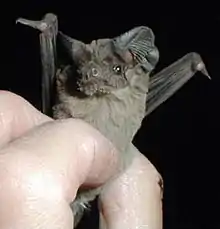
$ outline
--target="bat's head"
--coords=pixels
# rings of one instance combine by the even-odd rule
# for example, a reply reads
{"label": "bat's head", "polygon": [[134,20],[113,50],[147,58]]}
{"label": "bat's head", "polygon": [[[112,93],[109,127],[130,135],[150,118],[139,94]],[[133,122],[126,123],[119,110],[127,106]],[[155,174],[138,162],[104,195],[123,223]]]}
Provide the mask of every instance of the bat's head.
{"label": "bat's head", "polygon": [[77,68],[78,76],[76,77],[78,88],[83,93],[88,96],[109,94],[113,91],[132,85],[133,75],[132,71],[137,72],[137,69],[140,69],[142,76],[152,71],[158,61],[159,55],[158,50],[154,44],[154,36],[152,31],[147,27],[138,27],[118,37],[111,39],[101,39],[93,41],[89,44],[85,44],[82,42],[71,38],[61,33],[61,38]]}

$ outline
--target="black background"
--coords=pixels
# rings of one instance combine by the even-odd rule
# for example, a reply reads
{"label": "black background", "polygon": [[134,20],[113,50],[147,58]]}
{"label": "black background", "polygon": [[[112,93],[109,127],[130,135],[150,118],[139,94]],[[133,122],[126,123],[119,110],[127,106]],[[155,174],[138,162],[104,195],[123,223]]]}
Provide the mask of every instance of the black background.
{"label": "black background", "polygon": [[212,78],[211,81],[199,73],[194,76],[189,82],[170,99],[153,112],[144,122],[134,141],[137,146],[152,162],[163,176],[165,184],[164,203],[164,229],[187,229],[206,228],[213,229],[220,228],[219,211],[220,198],[219,189],[219,169],[218,156],[220,149],[218,142],[219,130],[219,100],[220,72],[219,68],[220,62],[220,17],[215,6],[208,2],[183,2],[177,1],[173,3],[166,1],[166,4],[157,2],[153,3],[147,1],[119,2],[104,1],[87,3],[83,1],[61,1],[57,3],[48,1],[32,1],[12,3],[8,2],[11,6],[2,8],[1,21],[1,41],[2,71],[0,89],[10,90],[19,94],[27,99],[39,109],[41,72],[38,33],[32,29],[21,25],[15,25],[16,18],[21,17],[32,19],[40,19],[46,12],[53,12],[58,16],[59,28],[65,33],[84,42],[88,42],[97,38],[114,37],[136,26],[145,25],[152,28],[156,37],[156,44],[160,52],[160,61],[155,71],[159,71],[187,53],[193,51],[200,53]]}

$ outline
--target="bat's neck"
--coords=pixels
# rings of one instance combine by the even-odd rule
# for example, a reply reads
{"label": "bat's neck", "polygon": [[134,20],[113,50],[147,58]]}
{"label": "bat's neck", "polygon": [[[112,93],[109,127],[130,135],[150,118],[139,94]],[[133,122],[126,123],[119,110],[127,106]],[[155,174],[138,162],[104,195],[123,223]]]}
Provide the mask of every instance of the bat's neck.
{"label": "bat's neck", "polygon": [[92,98],[80,99],[76,97],[66,95],[62,102],[66,104],[65,108],[67,113],[71,114],[72,117],[79,118],[84,120],[92,125],[96,128],[116,145],[121,150],[125,150],[126,145],[131,142],[138,129],[139,129],[142,121],[145,115],[145,110],[146,94],[133,91],[129,88],[125,88],[117,91],[111,94],[98,98],[94,97]]}

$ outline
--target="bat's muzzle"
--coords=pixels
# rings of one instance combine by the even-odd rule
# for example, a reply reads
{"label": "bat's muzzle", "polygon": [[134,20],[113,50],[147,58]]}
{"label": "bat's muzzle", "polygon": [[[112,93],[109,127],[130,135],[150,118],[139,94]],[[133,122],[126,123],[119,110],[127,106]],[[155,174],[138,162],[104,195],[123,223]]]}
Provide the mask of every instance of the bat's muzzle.
{"label": "bat's muzzle", "polygon": [[99,95],[109,94],[110,93],[112,89],[111,86],[107,86],[102,80],[93,78],[94,79],[80,80],[77,82],[78,88],[78,90],[88,96]]}

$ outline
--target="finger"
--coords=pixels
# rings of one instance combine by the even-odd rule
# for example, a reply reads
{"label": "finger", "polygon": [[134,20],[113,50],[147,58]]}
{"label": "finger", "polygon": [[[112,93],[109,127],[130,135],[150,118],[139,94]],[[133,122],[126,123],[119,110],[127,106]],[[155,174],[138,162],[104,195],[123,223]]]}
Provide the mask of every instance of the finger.
{"label": "finger", "polygon": [[[87,124],[82,121],[73,119],[68,119],[51,122],[48,122],[36,127],[18,139],[9,144],[1,150],[0,161],[0,177],[2,188],[0,191],[0,225],[5,225],[7,217],[6,212],[10,214],[10,222],[3,228],[20,228],[34,228],[33,225],[40,224],[39,228],[65,228],[63,227],[55,227],[55,224],[62,225],[71,223],[69,203],[75,198],[78,187],[82,184],[97,186],[107,181],[117,171],[118,161],[118,155],[112,144],[97,131]],[[16,208],[12,211],[8,203],[8,198]],[[42,226],[46,221],[51,227]],[[63,215],[68,216],[66,219]],[[21,223],[19,218],[23,220]],[[56,219],[53,223],[52,219]]]}
{"label": "finger", "polygon": [[162,196],[161,189],[159,184],[161,180],[160,176],[156,170],[148,160],[142,155],[138,154],[134,159],[131,165],[128,170],[106,187],[100,198],[101,222],[100,229],[131,229],[135,228],[142,229],[162,229]]}
{"label": "finger", "polygon": [[7,91],[0,91],[0,147],[4,145],[6,143],[19,136],[28,130],[35,126],[47,121],[51,120],[50,118],[45,115],[42,114],[23,98],[17,95]]}

